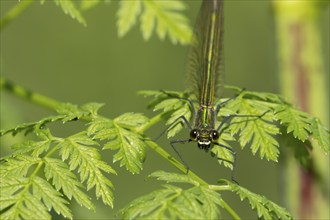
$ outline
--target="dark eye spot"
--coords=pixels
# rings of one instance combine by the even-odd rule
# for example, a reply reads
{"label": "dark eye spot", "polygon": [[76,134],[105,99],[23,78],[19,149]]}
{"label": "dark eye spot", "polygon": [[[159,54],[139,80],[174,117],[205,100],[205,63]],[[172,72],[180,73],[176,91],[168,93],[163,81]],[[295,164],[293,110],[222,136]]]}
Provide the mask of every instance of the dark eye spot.
{"label": "dark eye spot", "polygon": [[195,140],[197,137],[198,133],[196,129],[192,129],[194,130],[191,130],[190,135],[191,139]]}
{"label": "dark eye spot", "polygon": [[213,130],[212,133],[212,138],[213,140],[217,140],[219,137],[219,133],[215,130]]}

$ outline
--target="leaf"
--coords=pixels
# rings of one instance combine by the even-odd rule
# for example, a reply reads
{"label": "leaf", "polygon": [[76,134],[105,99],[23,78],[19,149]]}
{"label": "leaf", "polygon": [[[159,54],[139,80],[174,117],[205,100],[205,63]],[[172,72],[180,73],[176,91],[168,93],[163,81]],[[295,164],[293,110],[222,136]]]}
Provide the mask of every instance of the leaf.
{"label": "leaf", "polygon": [[25,135],[34,130],[34,128],[41,127],[43,127],[48,123],[62,120],[65,117],[61,115],[56,115],[58,116],[50,116],[40,120],[36,122],[26,123],[24,123],[15,127],[7,130],[1,130],[0,132],[0,136],[4,135],[8,133],[13,133],[11,134],[15,135],[18,133],[25,131]]}
{"label": "leaf", "polygon": [[84,11],[87,10],[88,10],[95,7],[96,6],[102,1],[98,0],[82,0],[80,5],[80,9]]}
{"label": "leaf", "polygon": [[197,186],[201,185],[196,181],[194,180],[188,175],[184,175],[175,173],[171,173],[163,171],[159,170],[161,171],[156,171],[150,174],[149,177],[153,177],[157,179],[158,180],[166,181],[168,183],[187,183]]}
{"label": "leaf", "polygon": [[254,193],[236,184],[234,184],[227,180],[221,180],[221,182],[224,182],[231,187],[231,191],[237,193],[235,194],[239,195],[241,200],[247,199],[249,202],[252,209],[256,209],[258,214],[258,218],[264,217],[262,218],[265,219],[292,219],[292,217],[290,213],[283,208],[272,202],[263,196]]}
{"label": "leaf", "polygon": [[[123,124],[127,127],[132,127],[135,125],[139,126],[143,124],[146,120],[146,118],[140,114],[133,114],[125,114],[118,117],[113,121],[108,119],[98,118],[94,120],[90,125],[88,129],[88,136],[93,135],[94,139],[106,140],[107,142],[103,149],[118,150],[113,159],[114,162],[120,161],[120,166],[125,166],[127,170],[134,174],[139,173],[142,168],[142,164],[144,160],[145,156],[146,146],[141,135],[122,126]],[[132,120],[130,123],[127,119]]]}
{"label": "leaf", "polygon": [[40,158],[36,157],[32,157],[27,155],[18,155],[12,158],[6,158],[6,162],[1,163],[0,167],[1,167],[0,171],[0,175],[2,178],[6,176],[13,177],[23,177],[27,175],[30,168],[32,166],[41,162]]}
{"label": "leaf", "polygon": [[130,112],[131,113],[125,113],[117,117],[114,121],[117,124],[123,127],[128,128],[133,128],[138,127],[148,122],[150,120],[142,114],[138,113],[134,113]]}
{"label": "leaf", "polygon": [[85,193],[80,190],[80,187],[82,187],[82,184],[78,182],[76,177],[69,169],[65,163],[60,160],[52,158],[45,158],[45,168],[44,170],[47,181],[52,179],[52,183],[57,191],[62,190],[64,195],[65,195],[70,199],[73,197],[79,204],[85,206],[86,208],[95,210],[94,206],[91,202],[89,197]]}
{"label": "leaf", "polygon": [[[9,208],[5,210],[1,210],[1,216],[0,214],[1,219],[51,219],[51,216],[46,208],[41,202],[39,199],[34,196],[27,190],[23,190],[13,196],[14,201],[15,199],[15,204],[14,204]],[[1,197],[1,204],[3,202],[2,201],[8,199],[8,197]],[[30,186],[29,185],[28,183],[26,187]]]}
{"label": "leaf", "polygon": [[56,4],[60,6],[65,14],[69,14],[72,18],[77,20],[77,21],[85,26],[87,25],[86,21],[85,20],[79,11],[71,0],[54,0]]}
{"label": "leaf", "polygon": [[37,197],[39,200],[42,199],[44,203],[48,210],[54,209],[56,213],[65,217],[65,218],[69,218],[72,219],[72,214],[70,210],[67,206],[67,204],[69,204],[66,200],[62,198],[62,194],[54,189],[48,182],[43,179],[39,177],[35,177],[33,181],[33,195]]}
{"label": "leaf", "polygon": [[324,127],[318,118],[313,118],[312,123],[312,129],[311,127],[312,133],[312,138],[317,141],[318,145],[327,153],[329,153],[330,143],[330,134],[329,130]]}
{"label": "leaf", "polygon": [[177,0],[169,1],[144,0],[143,3],[145,9],[141,16],[141,29],[145,40],[149,39],[157,21],[157,26],[156,31],[158,36],[162,40],[168,35],[172,43],[176,44],[178,42],[182,44],[186,44],[190,42],[192,34],[191,28],[188,24],[188,20],[182,15],[177,11],[181,11],[185,9],[185,7],[183,3]]}
{"label": "leaf", "polygon": [[134,25],[137,20],[137,18],[141,12],[142,5],[142,1],[120,1],[119,3],[119,7],[120,7],[117,14],[117,19],[118,17],[117,23],[118,33],[119,37],[123,37]]}
{"label": "leaf", "polygon": [[201,185],[189,177],[190,176],[174,173],[169,173],[162,171],[157,171],[150,175],[151,177],[155,177],[159,180],[170,182],[184,183],[193,184],[193,187],[187,189],[183,189],[172,185],[164,185],[163,189],[156,190],[133,201],[124,208],[119,211],[123,219],[132,219],[136,218],[151,219],[218,219],[220,216],[219,206],[221,206],[221,196],[216,192],[203,185]]}
{"label": "leaf", "polygon": [[12,154],[14,155],[17,155],[29,153],[34,157],[37,157],[48,150],[52,141],[48,139],[44,140],[35,142],[37,141],[35,141],[29,140],[22,143],[14,144],[11,148],[15,150],[16,151]]}
{"label": "leaf", "polygon": [[81,109],[88,112],[90,115],[95,117],[96,115],[97,117],[98,111],[99,109],[105,105],[102,103],[97,103],[91,102],[93,103],[87,103],[81,106]]}
{"label": "leaf", "polygon": [[293,136],[298,139],[302,141],[304,141],[308,138],[309,134],[311,131],[311,126],[312,122],[307,113],[297,110],[289,106],[281,106],[277,108],[276,109],[276,115],[280,121],[280,122],[286,126],[287,126],[287,133],[293,132]]}
{"label": "leaf", "polygon": [[113,192],[109,189],[113,187],[113,186],[110,180],[105,177],[101,171],[116,174],[116,172],[108,165],[100,159],[100,155],[96,149],[89,146],[90,145],[96,145],[97,143],[90,138],[85,134],[79,134],[67,138],[62,141],[58,146],[63,160],[69,159],[69,166],[70,170],[74,170],[78,168],[78,172],[80,176],[81,181],[83,182],[87,180],[87,191],[94,187],[96,188],[96,194],[97,198],[101,197],[104,203],[105,204],[113,207]]}
{"label": "leaf", "polygon": [[[148,219],[216,219],[219,217],[217,204],[218,205],[220,201],[220,194],[209,196],[210,193],[206,187],[194,187],[186,190],[170,185],[165,185],[163,189],[154,191],[133,201],[125,208],[119,211],[123,219],[145,218]],[[216,209],[212,210],[205,205],[211,205],[212,208],[216,206]],[[199,195],[203,193],[203,198]],[[203,211],[206,207],[207,212]],[[209,218],[214,217],[216,218]]]}
{"label": "leaf", "polygon": [[[280,133],[278,127],[272,122],[275,118],[272,112],[267,113],[270,110],[268,106],[258,102],[254,102],[254,100],[243,99],[242,97],[238,97],[231,102],[227,103],[226,107],[236,112],[238,116],[234,116],[228,126],[228,130],[233,134],[231,135],[240,134],[239,141],[242,148],[250,142],[251,146],[252,153],[255,154],[259,150],[260,158],[266,157],[267,160],[277,161],[278,156],[279,152],[278,147],[279,145],[277,141],[274,136]],[[243,116],[246,115],[247,117]]]}

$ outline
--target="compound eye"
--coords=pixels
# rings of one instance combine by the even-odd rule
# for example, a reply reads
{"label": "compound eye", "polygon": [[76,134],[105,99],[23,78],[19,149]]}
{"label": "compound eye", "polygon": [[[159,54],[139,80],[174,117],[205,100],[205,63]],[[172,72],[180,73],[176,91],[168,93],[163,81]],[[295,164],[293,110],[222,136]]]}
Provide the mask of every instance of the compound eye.
{"label": "compound eye", "polygon": [[219,133],[215,130],[213,130],[212,133],[212,138],[213,140],[217,140],[219,137]]}
{"label": "compound eye", "polygon": [[192,129],[194,130],[191,130],[190,135],[191,138],[195,140],[197,137],[198,133],[196,129]]}

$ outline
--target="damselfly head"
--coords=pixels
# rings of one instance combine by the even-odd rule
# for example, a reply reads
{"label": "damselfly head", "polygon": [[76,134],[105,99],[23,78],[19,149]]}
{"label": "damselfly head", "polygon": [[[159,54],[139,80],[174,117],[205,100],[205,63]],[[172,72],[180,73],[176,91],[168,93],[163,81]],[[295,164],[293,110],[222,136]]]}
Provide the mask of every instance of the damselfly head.
{"label": "damselfly head", "polygon": [[190,136],[191,140],[196,141],[199,148],[202,149],[208,150],[211,146],[211,143],[215,141],[219,138],[219,134],[216,130],[210,129],[200,129],[202,130],[197,129],[193,129],[192,131],[191,129]]}

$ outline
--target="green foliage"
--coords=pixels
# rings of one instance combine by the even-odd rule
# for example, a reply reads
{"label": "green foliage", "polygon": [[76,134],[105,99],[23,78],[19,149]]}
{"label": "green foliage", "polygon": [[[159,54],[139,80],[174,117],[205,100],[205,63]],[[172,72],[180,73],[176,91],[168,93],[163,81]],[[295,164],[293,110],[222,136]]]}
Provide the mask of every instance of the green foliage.
{"label": "green foliage", "polygon": [[185,44],[189,43],[192,34],[190,26],[188,24],[188,20],[179,12],[185,9],[185,5],[180,1],[176,0],[170,1],[145,0],[141,1],[120,1],[120,8],[117,14],[118,20],[117,24],[119,36],[124,36],[134,25],[140,15],[140,20],[141,24],[140,28],[142,32],[144,40],[148,40],[150,38],[154,30],[155,30],[159,38],[163,40],[167,34],[173,44],[178,43]]}
{"label": "green foliage", "polygon": [[[299,140],[291,147],[295,150],[301,152],[300,148],[305,148],[304,144],[309,137],[314,139],[319,146],[327,153],[329,152],[329,131],[321,123],[318,119],[310,115],[295,108],[278,95],[267,93],[260,93],[248,91],[242,91],[238,96],[227,103],[222,108],[219,113],[219,122],[229,115],[237,115],[223,127],[219,143],[229,147],[228,142],[237,140],[243,149],[247,145],[249,145],[253,154],[259,151],[260,158],[276,161],[278,160],[279,150],[278,136],[281,135],[280,128],[284,127],[288,134]],[[182,112],[185,117],[190,121],[191,115],[189,105],[187,98],[194,100],[194,98],[189,96],[185,93],[157,91],[142,91],[140,93],[146,96],[153,96],[154,98],[148,105],[155,110],[161,110],[166,113],[166,124],[171,124],[181,115],[174,112]],[[233,160],[232,154],[227,150],[216,145],[211,151],[219,158],[229,161]],[[182,129],[182,121],[176,121],[168,130],[168,137],[172,137]],[[232,168],[231,163],[224,162],[225,167]],[[308,154],[299,154],[304,156],[308,157]],[[223,99],[217,103],[227,100]]]}
{"label": "green foliage", "polygon": [[[75,1],[71,0],[54,0],[55,4],[61,7],[62,11],[66,14],[70,15],[73,19],[75,19],[80,23],[86,26],[87,24],[80,11],[75,5]],[[46,0],[41,0],[41,2],[43,5],[45,1],[46,3]]]}
{"label": "green foliage", "polygon": [[[24,124],[5,131],[1,131],[1,135],[20,132],[35,134],[38,140],[29,140],[12,146],[13,153],[2,158],[0,177],[1,181],[0,187],[1,193],[1,219],[51,219],[48,210],[54,209],[54,211],[66,218],[73,218],[71,211],[68,207],[69,202],[73,197],[79,205],[95,210],[94,204],[85,192],[95,188],[96,198],[101,198],[104,204],[113,207],[113,184],[104,173],[116,174],[115,170],[102,160],[97,147],[101,144],[96,140],[110,139],[103,149],[111,148],[115,149],[120,148],[119,152],[124,151],[126,158],[120,158],[119,153],[114,156],[114,160],[121,159],[131,172],[138,172],[142,167],[145,149],[145,145],[140,135],[132,132],[133,129],[147,122],[147,118],[140,114],[129,113],[121,115],[112,121],[98,116],[97,111],[102,105],[97,103],[89,103],[80,107],[68,103],[59,105],[57,111],[59,115],[48,117],[37,122]],[[87,117],[92,121],[86,131],[82,131],[64,138],[56,137],[46,127],[48,123],[58,121],[67,122]],[[101,131],[108,131],[106,127],[99,126],[109,122],[113,125],[112,132],[121,135],[120,137],[101,135]],[[119,138],[122,143],[119,147],[118,143]]]}
{"label": "green foliage", "polygon": [[129,203],[126,208],[119,211],[121,218],[126,219],[142,218],[151,219],[216,219],[220,217],[221,196],[218,193],[209,189],[206,185],[201,185],[186,175],[182,175],[174,173],[167,173],[163,171],[159,171],[150,175],[151,177],[155,177],[159,180],[162,180],[167,182],[186,183],[193,186],[189,188],[185,189],[172,185],[164,185],[162,189],[156,190]]}
{"label": "green foliage", "polygon": [[[155,31],[160,40],[164,40],[167,35],[173,44],[179,43],[184,45],[190,43],[192,32],[188,19],[181,12],[187,8],[184,3],[178,0],[165,1],[151,0],[141,0],[131,1],[121,0],[119,3],[119,8],[117,14],[117,25],[119,37],[122,37],[128,33],[136,23],[136,21],[140,20],[140,28],[144,40],[149,40],[153,33]],[[85,26],[88,24],[82,15],[82,11],[85,11],[95,7],[103,2],[108,3],[111,1],[107,0],[80,0],[80,7],[75,6],[77,1],[69,0],[52,0],[61,8],[64,13],[69,15],[74,19]],[[40,0],[43,5],[46,1],[44,0]]]}
{"label": "green foliage", "polygon": [[247,199],[249,202],[252,209],[256,209],[258,214],[258,218],[269,219],[292,219],[292,217],[288,211],[287,211],[283,208],[272,202],[265,197],[251,192],[245,188],[240,186],[236,184],[234,184],[227,180],[221,180],[221,182],[223,182],[230,186],[230,190],[235,193],[239,195],[241,200]]}
{"label": "green foliage", "polygon": [[221,180],[227,185],[216,186],[204,185],[199,183],[186,175],[173,173],[169,173],[162,171],[158,171],[151,174],[150,177],[154,177],[158,180],[166,181],[168,183],[184,183],[189,185],[191,187],[183,188],[168,184],[164,185],[163,188],[156,190],[129,203],[126,207],[119,211],[119,215],[124,219],[133,219],[137,218],[154,219],[219,219],[223,203],[221,196],[222,195],[215,190],[229,190],[239,195],[242,200],[246,198],[249,202],[252,208],[257,210],[258,216],[259,218],[268,219],[292,219],[291,215],[283,208],[272,202],[265,197],[251,192],[248,190],[238,185],[232,183],[226,180]]}
{"label": "green foliage", "polygon": [[[56,110],[58,114],[44,118],[36,122],[19,125],[12,129],[0,131],[1,135],[22,133],[35,135],[38,139],[12,145],[13,153],[2,158],[0,177],[1,203],[1,219],[8,219],[50,219],[49,209],[66,218],[74,218],[68,205],[72,198],[79,204],[89,209],[95,209],[92,199],[85,192],[95,188],[95,198],[101,198],[104,204],[113,207],[113,185],[106,174],[116,174],[115,170],[101,159],[98,148],[114,150],[113,160],[134,174],[142,170],[149,139],[143,134],[144,130],[163,118],[167,121],[169,138],[175,135],[184,127],[184,122],[176,119],[183,115],[190,121],[192,117],[192,110],[188,99],[195,100],[193,96],[183,93],[168,91],[144,91],[140,94],[156,97],[150,102],[149,107],[164,111],[151,120],[139,113],[125,113],[113,119],[103,117],[97,114],[103,104],[91,103],[79,106],[68,103],[59,104]],[[219,119],[216,126],[229,114],[240,115],[234,118],[223,127],[219,144],[230,148],[230,143],[237,140],[243,147],[249,143],[253,153],[259,152],[261,158],[265,157],[269,160],[278,160],[278,136],[281,130],[285,130],[286,144],[293,149],[298,160],[307,166],[310,162],[310,153],[303,145],[310,145],[310,136],[325,152],[329,152],[329,132],[318,119],[296,109],[281,98],[273,94],[244,91],[224,105],[218,114]],[[244,188],[226,181],[226,185],[210,186],[194,175],[183,175],[158,171],[149,176],[168,183],[162,188],[131,202],[128,206],[120,211],[121,218],[162,218],[193,219],[219,219],[221,207],[232,213],[217,190],[230,190],[238,194],[243,199],[248,199],[252,208],[257,210],[259,218],[270,219],[286,219],[291,218],[287,211],[264,197],[253,193]],[[66,137],[55,137],[47,127],[49,123],[60,122],[67,123],[77,120],[88,120],[88,125],[82,131]],[[221,164],[232,169],[233,152],[216,145],[211,150],[212,155],[217,157]],[[187,189],[172,184],[189,184]],[[167,160],[171,159],[167,156],[162,155]],[[227,100],[222,98],[218,103]]]}
{"label": "green foliage", "polygon": [[145,158],[146,144],[144,143],[144,139],[142,135],[132,130],[133,128],[141,126],[148,122],[148,118],[147,118],[141,114],[127,113],[118,117],[113,120],[102,118],[97,118],[92,121],[88,129],[88,135],[93,137],[93,139],[106,140],[107,142],[102,149],[118,150],[113,159],[114,162],[120,161],[120,166],[125,166],[127,170],[134,174],[139,173],[142,168],[142,164]]}

